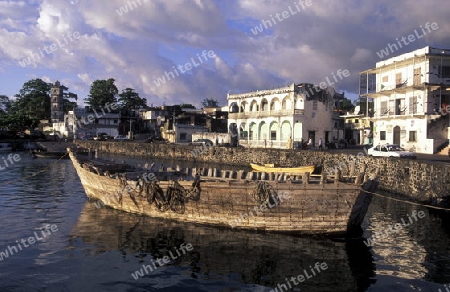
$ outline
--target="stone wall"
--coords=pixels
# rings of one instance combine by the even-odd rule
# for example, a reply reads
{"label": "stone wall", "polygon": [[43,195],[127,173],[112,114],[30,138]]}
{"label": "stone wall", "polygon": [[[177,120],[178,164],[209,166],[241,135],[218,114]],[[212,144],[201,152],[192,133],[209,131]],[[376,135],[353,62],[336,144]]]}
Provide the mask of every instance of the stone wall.
{"label": "stone wall", "polygon": [[349,175],[352,171],[358,172],[365,164],[369,172],[379,172],[380,189],[399,194],[418,201],[439,205],[443,205],[450,197],[450,167],[444,164],[435,164],[423,161],[387,158],[375,158],[367,156],[362,152],[357,155],[351,155],[312,151],[302,151],[282,149],[268,149],[217,147],[206,147],[170,144],[149,144],[125,142],[76,141],[80,147],[98,149],[102,152],[134,156],[157,157],[193,161],[200,161],[237,166],[249,167],[249,163],[273,163],[289,167],[314,164],[332,175],[336,170],[340,170],[343,176]]}

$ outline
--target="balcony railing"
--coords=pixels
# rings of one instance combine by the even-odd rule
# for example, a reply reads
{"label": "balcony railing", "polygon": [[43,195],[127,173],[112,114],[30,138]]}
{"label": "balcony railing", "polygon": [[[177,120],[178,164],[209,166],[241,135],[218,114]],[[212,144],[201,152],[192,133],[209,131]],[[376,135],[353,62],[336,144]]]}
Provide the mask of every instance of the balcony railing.
{"label": "balcony railing", "polygon": [[229,118],[232,119],[255,118],[258,118],[271,117],[299,115],[304,115],[304,109],[295,109],[293,110],[273,110],[265,111],[251,112],[229,113]]}

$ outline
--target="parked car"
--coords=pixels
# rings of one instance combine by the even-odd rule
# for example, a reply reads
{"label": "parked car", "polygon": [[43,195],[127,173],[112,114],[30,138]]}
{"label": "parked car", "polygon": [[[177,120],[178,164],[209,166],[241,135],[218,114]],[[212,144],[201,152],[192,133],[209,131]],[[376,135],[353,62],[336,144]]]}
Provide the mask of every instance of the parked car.
{"label": "parked car", "polygon": [[376,157],[391,157],[410,158],[414,159],[416,158],[416,154],[405,150],[398,145],[394,144],[387,144],[383,145],[378,145],[374,147],[368,149],[368,155]]}
{"label": "parked car", "polygon": [[96,135],[93,139],[99,141],[104,141],[114,138],[105,133],[100,133]]}
{"label": "parked car", "polygon": [[194,145],[199,146],[205,145],[208,146],[212,146],[214,144],[211,140],[207,139],[197,139],[192,142],[188,144],[190,145]]}
{"label": "parked car", "polygon": [[127,136],[123,135],[118,135],[114,137],[114,140],[117,141],[125,141],[129,140]]}
{"label": "parked car", "polygon": [[143,141],[146,143],[167,143],[167,140],[166,140],[161,137],[151,136],[149,137],[145,140]]}

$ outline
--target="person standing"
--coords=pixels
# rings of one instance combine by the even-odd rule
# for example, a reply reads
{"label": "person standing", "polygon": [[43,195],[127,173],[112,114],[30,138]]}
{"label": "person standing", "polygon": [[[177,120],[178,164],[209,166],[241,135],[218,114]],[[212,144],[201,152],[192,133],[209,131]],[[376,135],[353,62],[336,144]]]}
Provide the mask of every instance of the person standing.
{"label": "person standing", "polygon": [[291,135],[288,139],[286,147],[288,149],[292,149],[292,139]]}
{"label": "person standing", "polygon": [[312,145],[313,141],[312,143],[312,138],[310,137],[307,144],[309,150],[310,148],[311,150]]}
{"label": "person standing", "polygon": [[321,137],[319,140],[318,148],[321,150],[323,149],[323,141]]}

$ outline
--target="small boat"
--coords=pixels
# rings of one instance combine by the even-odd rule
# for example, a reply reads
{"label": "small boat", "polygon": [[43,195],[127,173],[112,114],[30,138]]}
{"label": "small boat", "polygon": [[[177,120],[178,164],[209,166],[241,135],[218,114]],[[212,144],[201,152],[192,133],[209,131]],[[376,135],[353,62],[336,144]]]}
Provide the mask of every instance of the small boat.
{"label": "small boat", "polygon": [[0,152],[11,152],[12,150],[11,144],[9,143],[0,143]]}
{"label": "small boat", "polygon": [[220,170],[216,168],[207,169],[201,168],[151,171],[150,169],[140,169],[99,159],[92,159],[68,149],[68,153],[87,196],[95,201],[96,207],[106,206],[127,212],[196,224],[218,226],[240,229],[299,234],[320,234],[332,236],[354,234],[360,235],[362,222],[372,199],[372,192],[376,191],[377,183],[374,177],[361,173],[345,180],[337,176],[310,177],[309,173],[302,176],[272,173]]}
{"label": "small boat", "polygon": [[275,173],[293,173],[302,174],[307,172],[311,173],[314,171],[315,167],[314,165],[309,166],[291,167],[277,167],[273,164],[257,165],[259,164],[250,163],[251,166],[254,171],[264,172]]}
{"label": "small boat", "polygon": [[38,151],[34,151],[33,150],[32,155],[34,158],[46,158],[57,159],[66,158],[68,159],[67,153],[65,152],[56,152]]}

